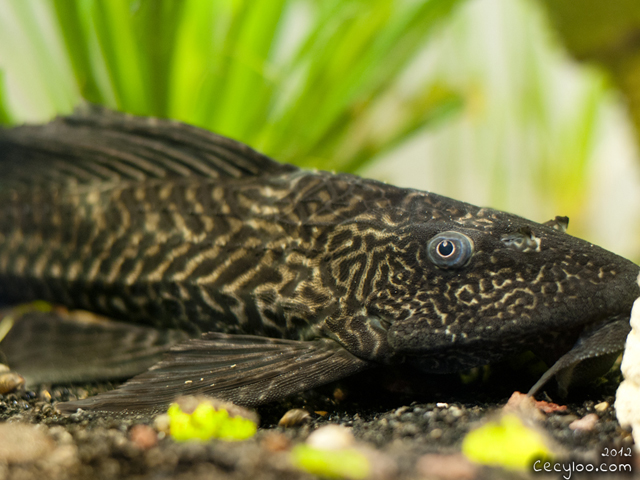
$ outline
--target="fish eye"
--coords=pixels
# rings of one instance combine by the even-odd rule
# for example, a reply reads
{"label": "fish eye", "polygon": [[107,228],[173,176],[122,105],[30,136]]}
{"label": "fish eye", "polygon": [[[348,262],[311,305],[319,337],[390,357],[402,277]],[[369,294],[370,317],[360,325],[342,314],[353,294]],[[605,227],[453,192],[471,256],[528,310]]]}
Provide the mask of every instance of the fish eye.
{"label": "fish eye", "polygon": [[427,253],[430,260],[437,266],[441,268],[456,268],[464,266],[473,254],[474,248],[473,241],[465,235],[454,231],[447,231],[439,234],[430,239],[427,245]]}

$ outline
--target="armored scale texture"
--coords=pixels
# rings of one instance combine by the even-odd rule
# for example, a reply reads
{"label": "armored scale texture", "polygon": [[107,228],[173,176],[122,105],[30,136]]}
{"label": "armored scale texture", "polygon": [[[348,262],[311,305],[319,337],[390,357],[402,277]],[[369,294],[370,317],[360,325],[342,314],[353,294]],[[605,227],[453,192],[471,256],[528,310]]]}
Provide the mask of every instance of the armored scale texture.
{"label": "armored scale texture", "polygon": [[[615,356],[623,348],[632,304],[640,292],[635,281],[640,269],[631,262],[564,232],[568,219],[561,217],[542,225],[501,211],[475,206],[427,192],[400,188],[351,175],[306,171],[274,161],[233,140],[173,121],[135,117],[94,109],[38,126],[24,126],[0,131],[0,301],[9,304],[39,300],[96,313],[134,326],[116,322],[82,322],[52,311],[26,313],[0,345],[17,369],[43,382],[100,377],[100,361],[96,359],[90,376],[79,372],[87,357],[106,356],[104,372],[132,375],[158,363],[112,392],[60,407],[64,410],[138,411],[165,407],[178,393],[206,393],[248,405],[266,402],[379,365],[410,364],[429,372],[452,372],[496,361],[516,351],[554,352],[557,362],[534,389],[556,374],[568,384],[578,364]],[[23,353],[44,340],[58,345],[46,357],[46,380]],[[82,354],[73,344],[101,338]],[[109,342],[96,331],[108,332]]]}

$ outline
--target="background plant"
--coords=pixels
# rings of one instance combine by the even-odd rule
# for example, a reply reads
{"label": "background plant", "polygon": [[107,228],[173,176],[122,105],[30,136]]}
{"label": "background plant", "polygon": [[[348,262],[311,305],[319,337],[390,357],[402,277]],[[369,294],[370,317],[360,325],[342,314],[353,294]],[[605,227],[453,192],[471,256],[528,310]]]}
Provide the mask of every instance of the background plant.
{"label": "background plant", "polygon": [[[306,167],[362,173],[403,185],[424,188],[475,203],[505,209],[542,222],[560,213],[572,217],[571,232],[633,257],[640,257],[635,240],[640,213],[630,200],[620,210],[618,197],[601,188],[605,183],[625,192],[634,170],[608,181],[597,172],[630,168],[626,165],[603,170],[598,165],[618,138],[624,121],[604,75],[591,68],[577,67],[555,39],[540,3],[528,0],[99,0],[0,0],[0,122],[45,121],[57,113],[67,113],[83,99],[133,113],[172,117],[236,138],[278,159]],[[601,211],[622,213],[602,216]]]}
{"label": "background plant", "polygon": [[[26,58],[38,65],[36,80],[27,88],[45,90],[51,106],[37,109],[49,114],[72,109],[80,96],[90,101],[133,113],[177,118],[243,141],[282,160],[302,165],[353,171],[371,157],[401,141],[418,128],[447,115],[460,104],[456,95],[424,80],[415,88],[399,116],[389,126],[383,138],[371,135],[360,127],[396,81],[399,75],[432,34],[435,27],[461,0],[398,1],[376,0],[261,0],[241,1],[219,0],[51,0],[5,1],[6,20],[13,16],[28,45],[15,45],[18,37],[4,24],[3,45],[14,44],[14,52],[4,52],[4,64],[19,71]],[[50,53],[56,36],[63,38],[62,58],[56,59]],[[42,29],[44,20],[51,24]]]}

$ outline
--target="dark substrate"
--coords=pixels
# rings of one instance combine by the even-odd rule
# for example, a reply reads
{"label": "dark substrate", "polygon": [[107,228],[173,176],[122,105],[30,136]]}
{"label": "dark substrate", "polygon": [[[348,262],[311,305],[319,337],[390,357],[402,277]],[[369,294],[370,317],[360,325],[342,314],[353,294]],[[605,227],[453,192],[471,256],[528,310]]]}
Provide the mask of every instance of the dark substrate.
{"label": "dark substrate", "polygon": [[[0,437],[0,479],[165,479],[301,479],[314,477],[293,467],[288,454],[292,445],[304,441],[311,432],[320,426],[335,423],[350,427],[357,440],[378,451],[385,467],[380,474],[381,480],[427,478],[417,465],[425,454],[455,454],[460,452],[462,439],[468,431],[496,413],[505,403],[514,389],[526,389],[522,385],[504,378],[476,384],[446,383],[439,377],[425,380],[418,388],[408,386],[406,380],[394,374],[368,374],[354,380],[298,395],[279,403],[260,407],[261,427],[255,438],[241,442],[176,443],[169,438],[159,438],[155,446],[144,445],[132,439],[131,428],[137,424],[153,425],[153,418],[142,416],[115,417],[86,413],[62,416],[54,408],[55,402],[84,397],[112,388],[113,384],[44,387],[0,396],[0,423],[37,424],[46,445],[24,445],[24,459],[2,457],[3,441]],[[566,403],[567,411],[546,414],[542,426],[570,456],[598,455],[604,448],[627,448],[633,443],[630,434],[619,427],[612,407],[619,374],[612,373],[602,385],[575,392]],[[311,414],[311,421],[301,426],[284,429],[276,424],[289,408],[306,408]],[[531,474],[509,472],[496,468],[482,467],[473,472],[474,478],[526,478]],[[578,431],[568,428],[571,421],[594,412],[600,419],[591,431]],[[602,402],[607,402],[609,406],[603,410]],[[29,449],[40,448],[31,455]]]}

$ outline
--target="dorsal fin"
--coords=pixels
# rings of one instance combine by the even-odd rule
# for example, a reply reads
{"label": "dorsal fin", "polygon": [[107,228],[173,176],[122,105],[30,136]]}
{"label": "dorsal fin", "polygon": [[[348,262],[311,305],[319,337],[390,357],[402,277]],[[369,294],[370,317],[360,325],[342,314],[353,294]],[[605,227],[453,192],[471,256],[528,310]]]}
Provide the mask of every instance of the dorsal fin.
{"label": "dorsal fin", "polygon": [[137,117],[92,106],[65,117],[59,117],[45,125],[26,125],[0,131],[0,183],[86,183],[185,177],[234,178],[296,171],[296,167],[279,163],[239,142],[193,126],[174,121],[147,117]]}

